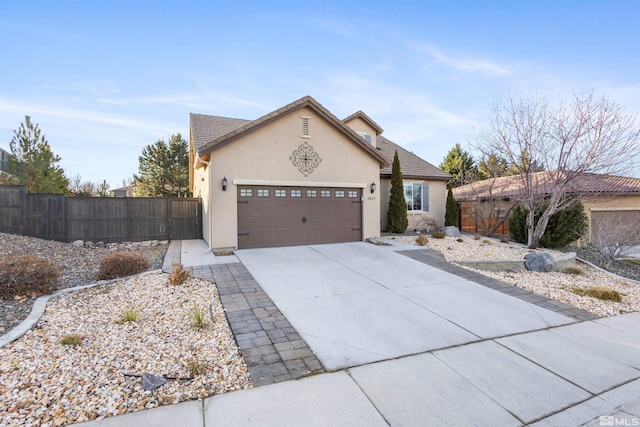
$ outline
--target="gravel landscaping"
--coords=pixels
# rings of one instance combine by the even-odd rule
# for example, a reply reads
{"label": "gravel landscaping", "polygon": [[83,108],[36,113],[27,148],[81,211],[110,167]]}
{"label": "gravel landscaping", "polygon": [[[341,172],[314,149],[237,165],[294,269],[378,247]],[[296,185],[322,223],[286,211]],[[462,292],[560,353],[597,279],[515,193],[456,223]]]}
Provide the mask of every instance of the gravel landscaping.
{"label": "gravel landscaping", "polygon": [[[628,279],[618,277],[594,268],[582,263],[577,264],[584,270],[584,274],[580,275],[557,272],[544,273],[526,272],[491,272],[468,268],[476,272],[534,292],[565,303],[572,306],[583,309],[601,317],[613,316],[624,313],[640,311],[640,284]],[[530,250],[520,245],[512,243],[504,243],[497,239],[481,237],[477,241],[474,236],[464,235],[460,238],[448,237],[441,239],[429,238],[429,242],[425,247],[434,249],[442,253],[446,260],[453,263],[459,260],[488,260],[523,259]],[[622,297],[622,302],[605,301],[587,296],[580,296],[573,292],[574,288],[586,289],[593,286],[603,286],[618,291]],[[403,236],[391,237],[404,242],[415,244],[415,237]],[[562,257],[563,252],[540,249],[548,252],[555,258]]]}
{"label": "gravel landscaping", "polygon": [[[134,250],[143,254],[149,258],[150,264],[150,270],[161,268],[169,244],[159,244],[155,246],[142,246],[135,248],[129,248],[125,245],[111,249],[96,247],[92,248],[65,243],[9,234],[0,233],[0,257],[4,254],[23,255],[32,255],[44,258],[60,265],[61,269],[61,274],[54,286],[57,290],[84,285],[95,282],[98,275],[99,263],[102,258],[115,250]],[[23,296],[13,300],[0,300],[0,334],[7,332],[27,317],[36,298]]]}
{"label": "gravel landscaping", "polygon": [[[97,419],[250,387],[246,366],[229,328],[215,285],[205,280],[191,278],[184,285],[174,286],[169,284],[169,274],[149,273],[57,297],[49,302],[45,313],[35,328],[19,339],[0,350],[0,417],[3,425],[60,425]],[[140,377],[144,371],[171,378],[157,390],[144,391]],[[193,326],[194,307],[204,312],[205,327],[200,328]],[[78,346],[62,345],[61,338],[74,333],[81,338]],[[123,320],[128,313],[130,322]]]}

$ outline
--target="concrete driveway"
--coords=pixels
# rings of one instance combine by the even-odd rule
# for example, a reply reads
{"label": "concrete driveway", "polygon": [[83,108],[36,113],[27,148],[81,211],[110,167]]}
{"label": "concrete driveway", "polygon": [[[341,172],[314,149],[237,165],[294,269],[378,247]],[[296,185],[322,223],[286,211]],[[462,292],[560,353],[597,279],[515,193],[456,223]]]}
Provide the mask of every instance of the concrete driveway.
{"label": "concrete driveway", "polygon": [[308,344],[327,369],[337,370],[482,340],[572,323],[573,319],[509,296],[395,253],[396,248],[355,242],[340,244],[241,250],[236,252],[241,261]]}

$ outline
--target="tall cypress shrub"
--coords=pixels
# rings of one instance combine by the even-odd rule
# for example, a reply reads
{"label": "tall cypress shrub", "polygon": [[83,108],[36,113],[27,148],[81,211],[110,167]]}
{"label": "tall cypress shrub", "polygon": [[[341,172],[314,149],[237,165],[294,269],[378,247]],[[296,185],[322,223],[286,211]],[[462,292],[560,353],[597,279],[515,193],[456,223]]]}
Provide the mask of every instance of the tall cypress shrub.
{"label": "tall cypress shrub", "polygon": [[445,218],[445,226],[452,226],[459,227],[459,212],[457,204],[453,196],[451,187],[449,187],[447,197],[446,203]]}
{"label": "tall cypress shrub", "polygon": [[404,233],[408,227],[407,208],[406,201],[404,195],[403,178],[398,154],[396,149],[392,167],[391,187],[388,211],[387,214],[387,230],[392,233]]}

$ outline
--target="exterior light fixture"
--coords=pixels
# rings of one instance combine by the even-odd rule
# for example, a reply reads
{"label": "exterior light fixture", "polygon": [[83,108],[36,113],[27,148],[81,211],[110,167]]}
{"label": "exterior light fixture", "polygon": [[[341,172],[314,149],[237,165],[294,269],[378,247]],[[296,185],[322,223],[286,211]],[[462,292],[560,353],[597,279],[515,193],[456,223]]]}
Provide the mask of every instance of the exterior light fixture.
{"label": "exterior light fixture", "polygon": [[225,191],[227,190],[227,187],[228,181],[226,177],[227,176],[223,177],[222,182],[222,190]]}
{"label": "exterior light fixture", "polygon": [[371,182],[370,188],[370,192],[373,193],[374,193],[374,192],[376,188],[376,185],[374,181],[372,184]]}

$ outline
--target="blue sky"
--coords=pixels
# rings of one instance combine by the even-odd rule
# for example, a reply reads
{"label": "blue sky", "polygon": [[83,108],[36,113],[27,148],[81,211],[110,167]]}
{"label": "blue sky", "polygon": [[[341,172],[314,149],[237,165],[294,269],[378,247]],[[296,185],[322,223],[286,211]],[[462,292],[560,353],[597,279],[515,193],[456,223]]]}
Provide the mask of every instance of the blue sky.
{"label": "blue sky", "polygon": [[57,1],[1,0],[0,13],[0,147],[8,150],[13,133],[28,114],[39,125],[68,175],[94,181],[105,179],[115,188],[136,171],[142,148],[179,131],[188,139],[189,112],[254,119],[309,94],[340,118],[362,109],[384,129],[384,136],[437,165],[456,142],[469,149],[468,143],[489,118],[490,104],[497,98],[518,91],[556,98],[587,90],[612,98],[636,115],[640,110],[640,1],[550,1],[259,1]]}

